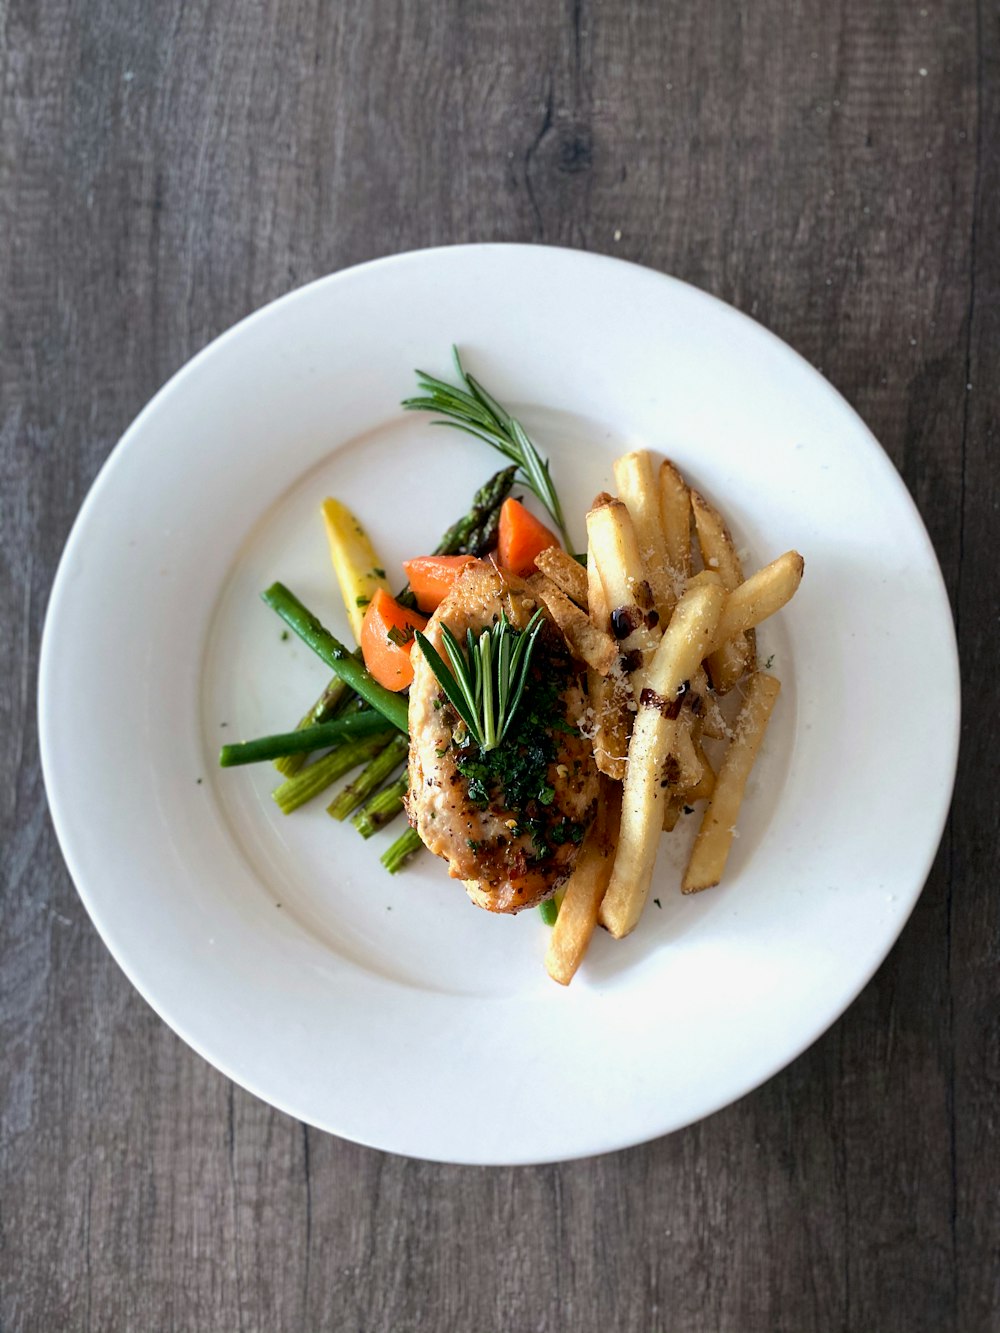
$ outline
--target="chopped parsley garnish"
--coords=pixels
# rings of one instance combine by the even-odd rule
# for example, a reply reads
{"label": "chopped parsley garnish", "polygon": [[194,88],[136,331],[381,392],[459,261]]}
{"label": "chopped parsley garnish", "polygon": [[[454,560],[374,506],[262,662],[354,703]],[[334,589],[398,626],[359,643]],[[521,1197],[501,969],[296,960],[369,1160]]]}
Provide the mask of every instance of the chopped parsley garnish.
{"label": "chopped parsley garnish", "polygon": [[469,802],[483,810],[492,804],[516,813],[517,823],[512,830],[514,837],[530,837],[535,858],[539,861],[551,855],[554,848],[567,842],[580,843],[585,833],[584,825],[559,814],[554,804],[556,792],[549,780],[549,768],[557,759],[556,729],[579,734],[567,724],[560,727],[561,702],[559,684],[561,665],[543,652],[528,676],[519,710],[502,745],[486,752],[469,736],[458,751],[457,769],[466,781]]}
{"label": "chopped parsley garnish", "polygon": [[579,728],[569,723],[563,718],[557,718],[552,720],[550,725],[556,730],[575,737],[579,737],[580,733]]}
{"label": "chopped parsley garnish", "polygon": [[411,625],[407,625],[404,631],[397,626],[393,626],[388,630],[387,637],[390,642],[400,647],[404,646],[414,639],[414,627]]}
{"label": "chopped parsley garnish", "polygon": [[560,821],[555,822],[549,831],[552,842],[558,846],[570,842],[578,844],[582,841],[584,834],[584,824],[571,820],[567,817],[563,817]]}

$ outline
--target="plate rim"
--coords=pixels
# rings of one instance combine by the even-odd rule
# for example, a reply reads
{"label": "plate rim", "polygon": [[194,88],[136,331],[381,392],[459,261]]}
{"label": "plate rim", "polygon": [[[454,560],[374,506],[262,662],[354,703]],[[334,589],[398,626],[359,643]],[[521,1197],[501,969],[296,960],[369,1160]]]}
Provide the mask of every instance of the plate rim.
{"label": "plate rim", "polygon": [[953,676],[954,723],[949,732],[950,752],[942,757],[942,798],[919,880],[878,958],[858,974],[845,1004],[752,1081],[741,1080],[742,1092],[707,1099],[705,1111],[639,1138],[633,1137],[554,1156],[515,1155],[504,1159],[412,1153],[351,1132],[348,1138],[369,1147],[433,1161],[493,1165],[518,1165],[578,1159],[650,1141],[703,1119],[751,1092],[789,1065],[831,1028],[860,994],[893,949],[925,886],[937,856],[950,813],[961,737],[961,678],[953,612],[940,562],[916,502],[886,451],[848,400],[795,349],[748,314],[686,281],[616,256],[558,246],[492,242],[453,246],[432,246],[371,259],[308,281],[251,312],[204,345],[166,380],[130,423],[98,469],[69,531],[48,595],[39,653],[37,702],[40,758],[49,808],[63,858],[78,893],[97,932],[122,971],[158,1016],[204,1059],[238,1085],[291,1116],[327,1132],[340,1133],[303,1116],[288,1100],[260,1090],[227,1067],[227,1062],[171,1016],[149,989],[114,937],[114,932],[88,888],[73,848],[73,834],[60,799],[51,786],[53,738],[48,729],[45,701],[52,689],[54,641],[62,599],[69,595],[72,569],[93,510],[99,506],[118,460],[167,398],[221,348],[242,335],[248,326],[268,318],[276,307],[289,308],[306,294],[376,268],[401,267],[455,251],[551,252],[581,264],[622,265],[647,277],[690,290],[740,323],[746,322],[787,357],[795,358],[854,421],[870,451],[907,505],[914,532],[921,537],[936,577],[936,589],[949,636],[948,654]]}

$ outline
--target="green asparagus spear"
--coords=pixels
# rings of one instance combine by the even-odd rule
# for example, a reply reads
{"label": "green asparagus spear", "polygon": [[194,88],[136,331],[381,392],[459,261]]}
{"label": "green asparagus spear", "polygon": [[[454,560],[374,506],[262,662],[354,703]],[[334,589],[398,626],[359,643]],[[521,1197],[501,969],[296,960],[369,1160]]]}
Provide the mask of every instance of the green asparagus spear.
{"label": "green asparagus spear", "polygon": [[[504,501],[512,488],[517,467],[500,470],[475,493],[470,511],[447,530],[432,555],[470,554],[480,556],[496,545],[500,511]],[[417,603],[407,584],[397,596],[397,601],[413,609]]]}
{"label": "green asparagus spear", "polygon": [[248,741],[226,745],[220,751],[219,763],[221,767],[237,766],[272,759],[276,757],[336,746],[343,742],[361,739],[376,735],[387,736],[392,730],[392,724],[380,713],[371,710],[355,713],[333,721],[291,732],[265,736]]}
{"label": "green asparagus spear", "polygon": [[288,625],[329,667],[374,708],[385,716],[402,732],[408,733],[407,702],[401,695],[391,692],[374,680],[362,663],[358,662],[351,652],[330,633],[290,590],[279,582],[274,584],[262,595],[264,600]]}
{"label": "green asparagus spear", "polygon": [[551,927],[555,925],[558,914],[558,907],[554,898],[548,898],[539,905],[539,912],[543,922],[547,926]]}
{"label": "green asparagus spear", "polygon": [[499,522],[499,512],[513,485],[517,467],[513,466],[495,473],[476,493],[469,512],[446,532],[433,554],[438,555],[469,554],[481,556],[495,543],[495,532]]}
{"label": "green asparagus spear", "polygon": [[323,756],[283,783],[272,792],[272,797],[283,813],[287,815],[326,789],[336,780],[371,757],[377,750],[385,745],[384,736],[374,736],[347,743]]}
{"label": "green asparagus spear", "polygon": [[383,854],[380,859],[383,866],[392,874],[397,873],[415,852],[419,851],[423,844],[416,830],[408,826],[404,832],[397,838]]}
{"label": "green asparagus spear", "polygon": [[408,779],[405,773],[397,781],[374,795],[352,820],[354,826],[366,840],[387,824],[400,813],[403,807],[403,800],[408,788]]}
{"label": "green asparagus spear", "polygon": [[360,775],[356,778],[337,795],[327,808],[328,814],[342,822],[380,787],[406,759],[408,750],[408,741],[406,737],[397,736],[372,758]]}
{"label": "green asparagus spear", "polygon": [[522,479],[531,489],[557,524],[567,551],[573,550],[558,496],[551,479],[549,462],[541,456],[519,422],[475,379],[465,370],[458,348],[453,346],[455,367],[460,383],[458,387],[417,370],[418,396],[402,401],[405,409],[433,412],[438,418],[435,423],[463,431],[488,444],[517,465]]}
{"label": "green asparagus spear", "polygon": [[[303,730],[314,725],[333,719],[340,708],[349,702],[354,694],[340,677],[334,676],[314,704],[296,725],[296,730]],[[276,759],[275,768],[286,777],[290,777],[302,767],[307,757],[306,753],[299,752]],[[360,658],[360,650],[355,655]]]}

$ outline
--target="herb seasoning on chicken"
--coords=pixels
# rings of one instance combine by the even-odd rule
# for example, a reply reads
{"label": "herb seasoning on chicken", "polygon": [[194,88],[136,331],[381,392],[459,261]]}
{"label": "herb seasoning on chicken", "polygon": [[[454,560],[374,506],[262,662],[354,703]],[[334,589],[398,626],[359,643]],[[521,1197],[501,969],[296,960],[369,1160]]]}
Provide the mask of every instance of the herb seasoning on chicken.
{"label": "herb seasoning on chicken", "polygon": [[[448,861],[451,876],[464,880],[472,900],[489,911],[509,913],[538,904],[569,875],[595,808],[598,786],[592,747],[576,726],[587,705],[580,665],[574,662],[559,631],[545,618],[537,631],[521,694],[500,742],[484,750],[448,696],[424,652],[413,650],[414,677],[409,701],[410,744],[408,814],[426,847]],[[482,561],[468,567],[427,625],[426,638],[434,650],[444,652],[443,625],[461,642],[498,626],[505,616],[517,640],[527,628],[539,606],[525,582]]]}

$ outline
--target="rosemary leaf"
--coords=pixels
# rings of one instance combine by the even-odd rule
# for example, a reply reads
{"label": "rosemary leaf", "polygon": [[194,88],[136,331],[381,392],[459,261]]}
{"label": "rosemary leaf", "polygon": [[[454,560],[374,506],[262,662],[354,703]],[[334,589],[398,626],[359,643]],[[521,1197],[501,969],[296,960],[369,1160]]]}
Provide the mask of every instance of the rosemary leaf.
{"label": "rosemary leaf", "polygon": [[542,458],[522,426],[464,367],[457,346],[453,350],[456,369],[462,387],[457,387],[419,370],[417,375],[419,394],[402,402],[404,409],[434,412],[439,418],[435,423],[468,433],[495,449],[517,465],[521,478],[536,496],[557,524],[567,550],[573,550],[560,501],[551,479],[548,461]]}
{"label": "rosemary leaf", "polygon": [[523,631],[515,630],[502,612],[499,622],[483,629],[477,637],[468,630],[465,652],[447,625],[441,624],[442,639],[451,662],[451,669],[419,630],[415,637],[443,691],[456,709],[472,737],[484,752],[494,749],[503,741],[524,691],[533,650],[543,623],[542,612],[539,608]]}
{"label": "rosemary leaf", "polygon": [[415,631],[415,637],[430,666],[446,695],[472,734],[476,735],[477,730],[475,714],[469,707],[462,689],[436,650],[420,631]]}

